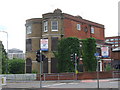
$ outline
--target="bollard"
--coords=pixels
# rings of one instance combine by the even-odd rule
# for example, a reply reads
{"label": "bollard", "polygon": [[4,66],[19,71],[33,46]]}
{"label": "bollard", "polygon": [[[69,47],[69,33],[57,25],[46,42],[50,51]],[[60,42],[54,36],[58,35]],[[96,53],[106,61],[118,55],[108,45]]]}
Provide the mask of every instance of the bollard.
{"label": "bollard", "polygon": [[2,77],[2,85],[6,85],[6,77]]}

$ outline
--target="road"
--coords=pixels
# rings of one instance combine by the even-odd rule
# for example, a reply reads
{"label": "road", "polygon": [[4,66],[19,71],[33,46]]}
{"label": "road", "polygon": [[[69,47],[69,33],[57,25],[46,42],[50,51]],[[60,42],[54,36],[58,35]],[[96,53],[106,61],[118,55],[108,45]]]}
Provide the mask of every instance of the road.
{"label": "road", "polygon": [[[75,81],[71,80],[63,81],[65,80],[61,81],[63,80],[59,81],[42,81],[42,88],[97,88],[97,80],[73,80]],[[40,86],[40,82],[38,81],[18,81],[14,82],[7,82],[7,85],[5,86],[2,87],[4,88],[39,88]],[[119,85],[120,87],[120,81],[116,79],[102,79],[100,80],[99,81],[99,87],[102,88],[118,88]]]}

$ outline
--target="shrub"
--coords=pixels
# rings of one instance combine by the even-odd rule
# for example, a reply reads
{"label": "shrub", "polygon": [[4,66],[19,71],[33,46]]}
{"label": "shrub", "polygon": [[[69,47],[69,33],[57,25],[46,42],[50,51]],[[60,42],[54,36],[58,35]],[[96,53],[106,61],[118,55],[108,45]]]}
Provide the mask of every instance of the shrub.
{"label": "shrub", "polygon": [[111,65],[107,64],[105,70],[108,71],[112,70]]}
{"label": "shrub", "polygon": [[11,59],[13,60],[9,60],[9,73],[16,74],[24,74],[25,72],[25,60],[19,59]]}

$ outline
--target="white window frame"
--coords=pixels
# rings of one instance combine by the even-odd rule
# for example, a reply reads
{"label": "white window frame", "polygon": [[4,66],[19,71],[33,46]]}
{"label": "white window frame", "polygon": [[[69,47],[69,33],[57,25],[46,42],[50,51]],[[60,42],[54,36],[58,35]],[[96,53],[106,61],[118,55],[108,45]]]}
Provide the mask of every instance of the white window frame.
{"label": "white window frame", "polygon": [[114,41],[114,39],[110,39],[110,41]]}
{"label": "white window frame", "polygon": [[26,32],[27,34],[31,34],[32,32],[32,25],[28,25],[26,28]]}
{"label": "white window frame", "polygon": [[111,46],[114,47],[114,45]]}
{"label": "white window frame", "polygon": [[44,21],[44,32],[48,32],[48,21]]}
{"label": "white window frame", "polygon": [[116,41],[118,41],[118,38],[113,39]]}
{"label": "white window frame", "polygon": [[118,47],[118,44],[116,44],[115,47]]}
{"label": "white window frame", "polygon": [[94,27],[91,27],[91,33],[94,34],[95,32],[95,31]]}
{"label": "white window frame", "polygon": [[[52,22],[51,20],[51,31],[58,31],[58,21],[57,20],[53,20]],[[55,27],[57,28],[55,29],[53,29],[53,23],[53,22],[57,22],[57,26],[54,26]]]}
{"label": "white window frame", "polygon": [[107,43],[109,40],[110,39],[106,39]]}
{"label": "white window frame", "polygon": [[81,24],[77,24],[77,30],[81,30]]}

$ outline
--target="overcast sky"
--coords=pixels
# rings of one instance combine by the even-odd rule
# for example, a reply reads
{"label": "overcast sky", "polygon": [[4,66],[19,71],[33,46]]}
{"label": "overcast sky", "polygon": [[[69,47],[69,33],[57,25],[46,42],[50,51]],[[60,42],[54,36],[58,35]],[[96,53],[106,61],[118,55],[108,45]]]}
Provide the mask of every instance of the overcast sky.
{"label": "overcast sky", "polygon": [[[8,49],[15,48],[21,49],[21,50],[25,51],[25,22],[27,19],[34,18],[41,18],[44,13],[52,12],[57,8],[61,9],[63,13],[67,13],[75,16],[79,14],[82,18],[95,22],[105,25],[105,36],[117,36],[118,34],[118,1],[120,0],[0,0],[0,31],[4,31],[8,32]],[[7,44],[6,46],[7,41],[6,34],[0,32],[0,40],[2,40],[5,47],[6,48]]]}

